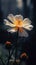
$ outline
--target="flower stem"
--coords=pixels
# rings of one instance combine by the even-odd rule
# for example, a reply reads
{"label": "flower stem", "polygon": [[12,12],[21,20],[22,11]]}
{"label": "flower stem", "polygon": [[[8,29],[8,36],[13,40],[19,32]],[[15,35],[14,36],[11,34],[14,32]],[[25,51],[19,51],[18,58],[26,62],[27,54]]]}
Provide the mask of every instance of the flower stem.
{"label": "flower stem", "polygon": [[9,62],[10,58],[9,60],[10,54],[10,49],[9,51],[9,55],[7,65],[9,65]]}
{"label": "flower stem", "polygon": [[18,30],[17,33],[17,37],[15,47],[15,61],[14,65],[17,65],[16,60],[17,55],[17,51],[18,41]]}
{"label": "flower stem", "polygon": [[10,60],[14,50],[14,48],[13,48],[11,53],[11,55],[9,50],[9,55],[7,65],[9,64],[9,60]]}
{"label": "flower stem", "polygon": [[2,58],[0,56],[0,59],[3,65],[5,65],[5,63],[4,63]]}

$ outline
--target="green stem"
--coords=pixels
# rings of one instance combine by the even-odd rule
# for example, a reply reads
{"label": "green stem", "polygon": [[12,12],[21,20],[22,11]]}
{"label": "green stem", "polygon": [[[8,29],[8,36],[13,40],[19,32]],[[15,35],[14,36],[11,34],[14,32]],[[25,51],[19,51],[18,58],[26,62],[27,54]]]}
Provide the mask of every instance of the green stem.
{"label": "green stem", "polygon": [[7,65],[9,65],[9,62],[10,58],[9,60],[10,54],[10,49],[9,51],[9,55]]}
{"label": "green stem", "polygon": [[1,57],[0,59],[3,65],[5,65],[5,64],[2,59]]}
{"label": "green stem", "polygon": [[16,63],[17,51],[18,39],[18,30],[17,32],[17,37],[15,47],[15,64],[13,65],[18,65]]}
{"label": "green stem", "polygon": [[14,50],[14,49],[13,47],[11,54],[10,55],[10,51],[9,54],[7,65],[9,64],[9,60],[10,60]]}

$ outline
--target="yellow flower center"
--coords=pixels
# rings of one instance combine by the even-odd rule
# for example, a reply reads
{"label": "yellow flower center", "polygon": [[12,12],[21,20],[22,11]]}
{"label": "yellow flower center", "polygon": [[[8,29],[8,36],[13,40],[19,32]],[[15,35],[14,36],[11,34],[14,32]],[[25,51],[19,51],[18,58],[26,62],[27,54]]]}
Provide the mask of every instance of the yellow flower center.
{"label": "yellow flower center", "polygon": [[23,24],[22,20],[17,19],[16,21],[15,19],[14,25],[15,25],[17,26],[13,29],[18,30],[20,30],[18,31],[23,32],[23,27],[22,29]]}

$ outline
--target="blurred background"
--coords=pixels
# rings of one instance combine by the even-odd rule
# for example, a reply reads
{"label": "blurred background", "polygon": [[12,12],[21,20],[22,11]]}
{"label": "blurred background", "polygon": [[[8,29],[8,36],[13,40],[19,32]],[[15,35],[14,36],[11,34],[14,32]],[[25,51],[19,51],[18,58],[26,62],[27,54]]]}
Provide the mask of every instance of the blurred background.
{"label": "blurred background", "polygon": [[[17,53],[18,53],[17,59],[22,52],[26,52],[28,54],[29,57],[27,63],[23,65],[27,65],[28,62],[28,65],[36,65],[36,0],[0,0],[0,57],[2,55],[4,57],[3,59],[6,61],[7,57],[6,57],[6,59],[5,59],[5,55],[8,55],[8,53],[7,50],[5,49],[5,41],[9,40],[9,41],[11,41],[13,44],[16,44],[14,43],[16,39],[15,34],[12,35],[12,34],[7,32],[8,32],[3,30],[3,23],[4,22],[3,19],[7,18],[7,15],[11,13],[15,15],[17,14],[20,14],[23,15],[24,18],[27,17],[31,20],[34,27],[33,30],[31,32],[29,32],[29,37],[28,38],[19,38],[19,40],[18,40],[18,52]],[[0,60],[0,65],[2,65],[1,60]],[[14,40],[12,41],[12,39]],[[7,54],[6,54],[7,51]],[[20,42],[20,41],[22,41]],[[13,55],[14,56],[14,54]],[[14,51],[15,52],[15,51]],[[2,54],[3,54],[3,55]]]}

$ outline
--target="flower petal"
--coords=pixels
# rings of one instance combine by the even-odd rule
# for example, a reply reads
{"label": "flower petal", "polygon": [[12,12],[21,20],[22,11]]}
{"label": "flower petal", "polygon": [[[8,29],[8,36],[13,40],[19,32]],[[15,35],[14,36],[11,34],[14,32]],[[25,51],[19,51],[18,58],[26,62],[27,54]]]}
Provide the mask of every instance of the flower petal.
{"label": "flower petal", "polygon": [[13,23],[14,21],[14,15],[12,14],[10,14],[6,17]]}
{"label": "flower petal", "polygon": [[27,25],[31,24],[31,20],[30,20],[27,18],[26,17],[23,21],[23,27]]}
{"label": "flower petal", "polygon": [[19,36],[22,37],[28,37],[28,33],[23,29],[24,31],[23,32],[19,32]]}
{"label": "flower petal", "polygon": [[24,27],[25,29],[29,30],[29,31],[33,29],[33,26],[32,25],[28,25]]}
{"label": "flower petal", "polygon": [[4,24],[10,26],[11,27],[15,27],[15,25],[10,23],[8,20],[4,19]]}
{"label": "flower petal", "polygon": [[18,19],[23,20],[23,16],[21,15],[17,15],[16,14],[15,19]]}
{"label": "flower petal", "polygon": [[13,33],[17,31],[14,29],[8,29],[7,31],[11,33]]}

